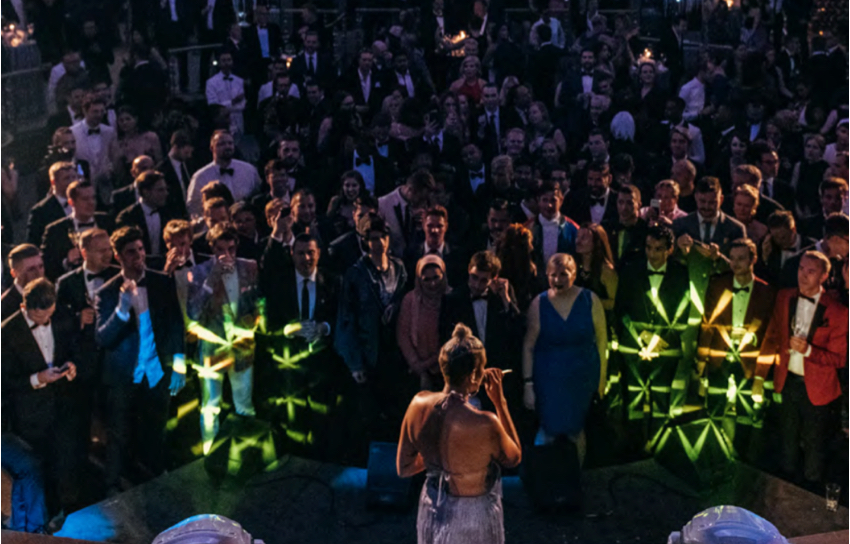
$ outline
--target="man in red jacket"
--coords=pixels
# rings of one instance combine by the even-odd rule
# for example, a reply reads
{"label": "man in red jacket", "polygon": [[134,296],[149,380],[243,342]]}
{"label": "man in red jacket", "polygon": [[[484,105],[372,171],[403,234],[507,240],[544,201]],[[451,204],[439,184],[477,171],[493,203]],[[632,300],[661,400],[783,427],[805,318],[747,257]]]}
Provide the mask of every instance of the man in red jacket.
{"label": "man in red jacket", "polygon": [[[798,271],[798,289],[783,289],[777,296],[773,316],[766,335],[764,349],[776,354],[774,378],[775,391],[782,394],[782,402],[779,406],[782,470],[791,475],[795,474],[802,445],[805,481],[813,483],[822,481],[826,450],[826,442],[832,421],[831,404],[842,395],[837,370],[845,366],[847,357],[848,317],[846,308],[826,294],[822,286],[829,275],[831,265],[827,257],[818,251],[806,251],[800,260]],[[767,375],[771,364],[758,364],[757,380]]]}

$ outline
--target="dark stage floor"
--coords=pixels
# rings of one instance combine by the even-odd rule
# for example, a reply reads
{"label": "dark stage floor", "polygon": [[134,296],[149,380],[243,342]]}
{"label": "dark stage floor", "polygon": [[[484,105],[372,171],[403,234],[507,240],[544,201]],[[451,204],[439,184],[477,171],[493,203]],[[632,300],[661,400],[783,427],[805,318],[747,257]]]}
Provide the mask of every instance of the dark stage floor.
{"label": "dark stage floor", "polygon": [[[203,461],[196,461],[151,482],[70,515],[58,536],[105,542],[148,544],[157,533],[192,515],[212,512],[237,520],[255,537],[269,544],[298,543],[322,544],[345,543],[415,543],[415,510],[405,513],[373,512],[365,506],[366,469],[344,467],[293,457],[282,459],[278,469],[256,476],[241,485],[215,485],[204,470]],[[632,542],[665,542],[670,531],[681,528],[694,514],[707,507],[720,504],[743,506],[773,522],[787,538],[848,529],[848,510],[842,506],[836,514],[825,510],[824,499],[745,465],[734,465],[730,483],[710,493],[697,494],[651,459],[631,464],[588,470],[584,475],[585,507],[582,513],[552,517],[539,516],[531,509],[518,477],[504,478],[505,523],[508,543],[557,543],[608,544]]]}

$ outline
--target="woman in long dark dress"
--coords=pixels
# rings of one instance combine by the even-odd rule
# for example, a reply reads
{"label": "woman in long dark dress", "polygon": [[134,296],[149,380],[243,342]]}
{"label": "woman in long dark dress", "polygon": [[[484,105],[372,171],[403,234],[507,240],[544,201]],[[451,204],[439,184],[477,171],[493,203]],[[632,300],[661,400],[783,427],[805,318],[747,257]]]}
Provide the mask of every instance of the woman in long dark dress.
{"label": "woman in long dark dress", "polygon": [[[457,324],[451,339],[441,349],[439,363],[447,386],[440,392],[421,392],[411,401],[402,425],[397,452],[397,471],[400,477],[409,477],[426,470],[426,480],[420,496],[417,529],[418,544],[504,544],[503,511],[501,501],[500,467],[516,467],[521,459],[520,441],[508,410],[502,387],[502,371],[497,368],[485,369],[486,357],[483,344],[464,324]],[[481,411],[468,404],[469,396],[477,393],[482,385],[496,409],[496,413]]]}
{"label": "woman in long dark dress", "polygon": [[607,333],[603,307],[597,296],[591,291],[575,285],[576,263],[570,255],[558,253],[552,256],[547,264],[548,290],[542,293],[532,302],[527,315],[527,329],[523,350],[524,402],[525,406],[536,411],[540,422],[540,429],[534,443],[545,444],[553,442],[557,437],[566,437],[576,444],[581,461],[584,455],[584,423],[594,392],[604,395],[607,367]]}

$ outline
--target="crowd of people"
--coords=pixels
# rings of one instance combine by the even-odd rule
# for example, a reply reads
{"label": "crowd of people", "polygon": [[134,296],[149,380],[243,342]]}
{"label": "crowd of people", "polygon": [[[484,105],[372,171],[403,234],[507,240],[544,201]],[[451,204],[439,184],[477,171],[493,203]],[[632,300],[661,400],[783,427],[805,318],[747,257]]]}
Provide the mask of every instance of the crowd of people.
{"label": "crowd of people", "polygon": [[[724,15],[744,20],[727,48],[701,48],[695,62],[686,62],[687,17],[674,17],[648,49],[631,15],[607,16],[553,0],[517,17],[501,2],[422,2],[376,19],[362,34],[373,41],[346,63],[313,4],[304,5],[291,35],[283,35],[263,1],[238,14],[231,2],[212,0],[196,7],[180,0],[130,3],[136,28],[128,37],[128,59],[115,82],[107,11],[77,11],[39,44],[45,57],[56,61],[47,84],[51,110],[43,169],[30,176],[40,193],[23,233],[11,231],[18,172],[3,168],[4,234],[12,283],[2,295],[3,466],[17,481],[13,528],[42,531],[51,515],[81,507],[80,468],[88,463],[93,427],[105,428],[104,479],[110,496],[167,469],[166,427],[177,397],[197,396],[204,454],[216,445],[224,410],[273,423],[293,453],[344,463],[364,463],[370,440],[396,441],[402,428],[399,473],[430,472],[422,500],[436,500],[427,487],[452,475],[425,420],[495,411],[500,440],[492,444],[492,458],[507,467],[519,463],[521,450],[569,440],[582,461],[589,450],[585,431],[591,407],[619,430],[611,448],[621,460],[653,453],[663,432],[684,412],[697,412],[720,432],[732,455],[816,490],[832,477],[836,442],[847,455],[848,116],[846,35],[808,34],[787,5],[777,10],[752,1]],[[191,37],[218,45],[201,104],[180,97],[189,66],[162,56]],[[50,27],[57,3],[41,0],[5,13]],[[448,494],[491,496],[497,479],[486,469],[479,486],[451,482]],[[718,1],[709,22],[728,5]]]}

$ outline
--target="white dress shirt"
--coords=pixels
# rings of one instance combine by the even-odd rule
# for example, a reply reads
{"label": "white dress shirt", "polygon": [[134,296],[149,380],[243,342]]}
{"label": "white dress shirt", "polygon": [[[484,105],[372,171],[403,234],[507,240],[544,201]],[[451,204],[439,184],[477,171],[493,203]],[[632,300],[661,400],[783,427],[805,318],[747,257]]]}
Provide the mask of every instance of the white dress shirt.
{"label": "white dress shirt", "polygon": [[[477,190],[485,181],[485,170],[483,166],[481,169],[474,171],[469,171],[469,183],[473,193],[474,194]],[[477,177],[473,178],[473,174],[477,175]]]}
{"label": "white dress shirt", "polygon": [[733,290],[732,305],[732,324],[733,328],[742,328],[746,326],[746,315],[749,303],[751,297],[755,282],[751,280],[747,285],[742,285],[733,277],[733,289],[745,288],[746,290],[735,292]]}
{"label": "white dress shirt", "polygon": [[444,257],[445,241],[437,247],[430,247],[426,240],[423,247],[424,255],[435,254],[442,259]]}
{"label": "white dress shirt", "polygon": [[61,205],[66,217],[70,217],[73,213],[73,209],[70,205],[67,198],[59,195],[54,192],[53,195],[57,202]]}
{"label": "white dress shirt", "polygon": [[476,322],[476,326],[478,331],[478,337],[482,343],[486,343],[486,329],[487,323],[488,303],[486,297],[473,301],[472,304]]}
{"label": "white dress shirt", "polygon": [[267,27],[261,27],[257,26],[257,33],[260,46],[261,54],[262,58],[267,59],[270,57],[269,36]]}
{"label": "white dress shirt", "polygon": [[358,69],[358,74],[360,81],[361,88],[364,99],[364,102],[368,104],[371,90],[371,71],[364,77],[362,73]]}
{"label": "white dress shirt", "polygon": [[561,217],[559,213],[554,219],[550,221],[541,215],[538,216],[542,229],[542,242],[544,263],[548,262],[549,258],[557,252],[558,240],[561,229],[560,219]]}
{"label": "white dress shirt", "polygon": [[691,122],[698,117],[705,106],[705,85],[697,78],[695,77],[683,85],[679,93],[679,97],[685,101],[685,109],[683,113],[683,118],[687,121]]}
{"label": "white dress shirt", "polygon": [[151,252],[152,255],[157,255],[161,253],[160,246],[162,231],[161,217],[159,211],[152,208],[141,200],[139,201],[144,214]]}
{"label": "white dress shirt", "polygon": [[[25,319],[44,359],[47,364],[48,368],[52,367],[54,362],[55,342],[51,325],[50,323],[40,326],[35,326],[35,324],[29,317],[26,311],[22,311]],[[34,389],[38,389],[48,385],[40,382],[37,377],[37,373],[30,375],[30,383]]]}
{"label": "white dress shirt", "polygon": [[311,320],[314,319],[314,315],[316,300],[316,282],[317,272],[315,269],[310,276],[305,277],[296,271],[297,287],[296,299],[298,303],[299,315],[302,315],[302,302],[301,295],[305,281],[307,284],[307,288],[309,296],[309,312],[308,314]]}
{"label": "white dress shirt", "polygon": [[581,78],[582,86],[583,93],[588,94],[592,92],[593,84],[593,76],[589,74],[583,74]]}
{"label": "white dress shirt", "polygon": [[399,85],[405,87],[410,98],[415,98],[415,90],[413,82],[409,71],[405,72],[407,73],[402,74],[395,71],[397,79]]}
{"label": "white dress shirt", "polygon": [[[719,212],[713,219],[707,220],[700,215],[698,215],[699,219],[699,233],[698,237],[699,241],[703,241],[706,243],[710,243],[710,240],[713,239],[717,226],[719,219]],[[705,231],[705,224],[709,222],[711,223],[709,240],[703,240],[703,235]]]}
{"label": "white dress shirt", "polygon": [[[273,82],[270,81],[263,84],[258,91],[257,106],[265,100],[272,97],[274,93]],[[290,85],[288,96],[296,98],[300,98],[300,91],[297,85]]]}
{"label": "white dress shirt", "polygon": [[170,18],[172,22],[177,22],[178,20],[178,16],[176,8],[176,1],[178,0],[168,0],[169,8]]}
{"label": "white dress shirt", "polygon": [[[803,338],[807,338],[811,328],[811,323],[822,293],[822,290],[813,297],[814,303],[800,296],[797,299],[796,315],[793,318],[792,334]],[[792,350],[789,357],[788,370],[792,373],[801,376],[805,376],[804,365],[804,360],[811,352],[811,345],[805,354]]]}
{"label": "white dress shirt", "polygon": [[352,168],[360,173],[363,178],[365,188],[370,194],[374,195],[375,187],[375,166],[374,161],[370,155],[363,159],[369,158],[369,162],[358,165],[357,161],[360,157],[356,150],[353,153]]}
{"label": "white dress shirt", "polygon": [[243,200],[260,191],[263,184],[255,167],[247,162],[234,159],[229,164],[228,169],[233,169],[233,174],[227,173],[222,175],[220,166],[213,162],[203,167],[193,175],[189,186],[187,206],[190,214],[194,217],[201,217],[203,212],[201,193],[202,188],[212,181],[218,181],[227,186],[236,202]]}
{"label": "white dress shirt", "polygon": [[206,81],[205,95],[208,105],[219,105],[227,107],[230,112],[230,129],[234,136],[244,134],[244,123],[243,112],[246,106],[246,100],[242,99],[239,103],[234,103],[234,99],[240,95],[244,96],[244,81],[240,78],[232,74],[226,76],[221,71]]}
{"label": "white dress shirt", "polygon": [[601,224],[604,216],[605,211],[610,194],[610,189],[606,189],[604,194],[602,204],[594,204],[590,207],[590,211],[592,223]]}
{"label": "white dress shirt", "polygon": [[[112,172],[112,162],[109,156],[110,147],[116,142],[115,128],[101,123],[96,127],[90,127],[84,120],[72,126],[71,130],[75,137],[77,147],[75,157],[89,162],[92,183],[98,186],[98,180],[104,177],[109,177]],[[89,133],[94,130],[97,133]]]}
{"label": "white dress shirt", "polygon": [[[175,160],[169,156],[169,160],[176,173],[179,183],[182,196],[185,202],[187,195],[187,188],[190,182],[190,179],[184,179],[184,163]],[[188,173],[188,167],[185,172]]]}
{"label": "white dress shirt", "polygon": [[100,277],[89,279],[89,274],[94,274],[86,268],[86,264],[84,261],[83,266],[83,272],[88,301],[92,304],[95,299],[95,293],[101,288],[105,281],[102,277]]}
{"label": "white dress shirt", "polygon": [[667,269],[667,263],[658,269],[653,268],[652,265],[647,262],[647,268],[648,272],[659,272],[662,274],[652,274],[648,276],[649,281],[654,297],[657,297],[657,293],[664,279]]}

